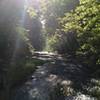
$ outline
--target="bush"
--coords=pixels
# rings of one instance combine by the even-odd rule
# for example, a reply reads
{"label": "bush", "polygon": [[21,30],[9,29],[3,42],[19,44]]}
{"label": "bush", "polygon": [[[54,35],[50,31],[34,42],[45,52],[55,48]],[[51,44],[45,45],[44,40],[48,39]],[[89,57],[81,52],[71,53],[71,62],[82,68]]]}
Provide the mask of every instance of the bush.
{"label": "bush", "polygon": [[11,87],[15,85],[19,85],[23,82],[28,78],[29,78],[30,75],[34,72],[36,68],[34,64],[35,63],[33,63],[30,61],[23,61],[19,62],[16,62],[18,63],[13,65],[8,69],[7,76],[8,83]]}
{"label": "bush", "polygon": [[58,47],[59,39],[58,41],[58,36],[56,35],[52,35],[54,36],[48,37],[46,46],[46,50],[49,51],[56,51]]}
{"label": "bush", "polygon": [[66,33],[62,32],[61,34],[56,34],[52,36],[48,39],[47,50],[50,51],[57,51],[59,53],[71,53],[71,54],[75,53],[76,50],[79,46],[75,36],[75,33],[71,32]]}
{"label": "bush", "polygon": [[87,89],[87,93],[92,96],[97,98],[99,100],[100,98],[100,80],[98,79],[91,79],[91,80]]}

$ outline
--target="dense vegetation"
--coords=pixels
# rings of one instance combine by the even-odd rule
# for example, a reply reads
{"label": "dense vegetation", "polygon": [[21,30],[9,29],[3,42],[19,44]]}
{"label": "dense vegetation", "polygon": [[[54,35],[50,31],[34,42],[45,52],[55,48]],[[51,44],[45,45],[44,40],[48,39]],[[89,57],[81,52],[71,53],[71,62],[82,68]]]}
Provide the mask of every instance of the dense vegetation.
{"label": "dense vegetation", "polygon": [[[18,85],[35,71],[36,67],[36,65],[40,65],[44,63],[40,61],[36,62],[35,63],[35,58],[33,62],[32,56],[34,53],[34,51],[40,51],[45,50],[55,52],[62,54],[69,54],[75,56],[77,56],[75,57],[82,60],[82,62],[90,68],[92,77],[97,79],[98,83],[96,84],[99,84],[100,72],[100,22],[100,1],[98,0],[44,0],[31,0],[27,1],[23,0],[1,0],[0,3],[0,90],[3,90],[5,94],[7,94],[5,100],[9,98],[10,90],[17,85]],[[96,96],[98,96],[98,98],[100,93],[97,92]],[[98,91],[100,90],[100,85],[98,85],[99,90]],[[94,92],[91,94],[95,96]]]}
{"label": "dense vegetation", "polygon": [[[100,3],[99,1],[91,0],[80,0],[80,2],[79,6],[75,8],[75,9],[68,12],[66,9],[66,12],[68,13],[63,13],[63,16],[59,16],[57,15],[58,18],[56,18],[58,24],[53,26],[60,26],[55,28],[57,29],[52,33],[52,31],[49,31],[54,35],[49,36],[48,45],[49,43],[50,50],[58,51],[60,53],[69,53],[78,55],[82,55],[86,57],[87,64],[90,64],[92,66],[100,65],[100,45],[99,47],[100,39],[100,24],[99,26],[100,20],[100,15],[99,13]],[[56,14],[58,13],[56,12],[55,12]],[[48,27],[50,28],[49,25]],[[52,29],[55,27],[51,28]]]}
{"label": "dense vegetation", "polygon": [[[82,0],[78,1],[80,2],[71,0],[69,1],[64,1],[54,0],[56,1],[52,1],[50,6],[48,7],[47,5],[47,10],[44,14],[48,16],[46,18],[45,16],[46,23],[45,30],[46,28],[47,36],[47,43],[46,50],[51,51],[55,51],[62,54],[70,54],[77,57],[80,60],[86,65],[88,66],[91,72],[91,76],[97,80],[90,82],[90,84],[96,84],[89,87],[92,89],[88,90],[88,93],[98,97],[99,99],[100,91],[99,83],[100,73],[100,45],[99,47],[100,43],[100,13],[99,15],[100,9],[100,1],[98,0]],[[71,9],[68,5],[70,5],[71,3]],[[53,11],[49,11],[52,10],[53,8]],[[61,9],[58,8],[60,7]],[[68,6],[68,8],[66,7]],[[64,10],[63,8],[64,6]],[[73,2],[75,3],[72,3]],[[62,4],[64,5],[61,5]],[[52,16],[49,16],[50,15]]]}
{"label": "dense vegetation", "polygon": [[100,58],[99,53],[100,55],[99,41],[100,43],[100,33],[99,35],[100,30],[99,27],[100,29],[99,23],[100,21],[99,6],[100,8],[99,1],[92,0],[90,1],[91,0],[85,1],[85,0],[83,1],[81,0],[80,3],[79,7],[76,8],[75,11],[70,12],[72,13],[66,14],[67,15],[63,18],[64,24],[65,22],[64,27],[64,31],[70,32],[74,32],[75,35],[76,33],[76,38],[78,42],[79,46],[78,51],[77,49],[77,53],[82,53],[88,57],[86,58],[92,60],[89,62],[94,62],[91,64],[93,65],[93,63],[96,65],[96,64],[100,64],[99,62]]}
{"label": "dense vegetation", "polygon": [[[2,0],[4,1],[0,1],[0,90],[3,89],[5,93],[3,94],[8,94],[5,96],[5,100],[10,98],[9,97],[9,96],[11,89],[13,86],[21,84],[21,81],[25,80],[35,69],[35,63],[31,61],[31,57],[35,49],[37,50],[41,50],[42,47],[40,47],[42,42],[41,42],[40,38],[43,36],[38,34],[42,33],[41,32],[41,28],[39,24],[40,22],[35,13],[36,12],[32,10],[35,8],[29,8],[27,5],[27,8],[24,7],[26,2],[23,0],[12,0],[8,1],[6,0]],[[40,43],[36,46],[34,45],[36,45],[31,38],[34,38],[37,43]],[[29,23],[29,21],[37,23],[38,24],[33,25]],[[33,37],[33,35],[35,32],[37,36]],[[28,19],[25,18],[29,17],[28,18]],[[30,11],[31,10],[33,11]]]}

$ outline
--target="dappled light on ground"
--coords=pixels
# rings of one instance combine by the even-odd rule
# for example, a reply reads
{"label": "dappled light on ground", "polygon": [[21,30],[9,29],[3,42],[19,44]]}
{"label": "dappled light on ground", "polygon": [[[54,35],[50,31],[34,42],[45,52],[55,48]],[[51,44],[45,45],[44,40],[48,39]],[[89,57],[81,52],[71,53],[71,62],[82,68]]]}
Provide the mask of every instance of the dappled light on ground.
{"label": "dappled light on ground", "polygon": [[[89,69],[84,69],[82,65],[78,63],[73,61],[68,63],[67,58],[65,61],[65,58],[61,57],[64,59],[59,59],[59,55],[53,55],[52,59],[50,60],[51,62],[47,63],[42,66],[38,66],[38,69],[36,71],[32,76],[21,88],[17,89],[17,90],[14,95],[18,99],[12,99],[15,100],[26,100],[26,96],[27,96],[27,100],[49,100],[49,98],[51,91],[54,91],[54,89],[57,84],[61,84],[62,88],[63,86],[64,95],[65,93],[66,100],[77,100],[79,99],[66,99],[68,98],[80,98],[79,100],[83,100],[83,98],[88,98],[84,95],[83,94],[78,96],[71,96],[76,92],[74,91],[79,90],[81,93],[82,86],[84,83],[85,85],[84,80],[86,81],[89,77],[87,77],[88,75],[86,74],[88,70]],[[50,55],[52,54],[42,53],[42,55],[37,53],[37,59],[40,55],[41,56],[47,59],[52,56]],[[84,99],[85,100],[93,100],[91,99],[89,97],[89,99]],[[53,60],[54,63],[52,63]],[[56,60],[55,58],[56,56]],[[21,94],[21,98],[20,96]]]}
{"label": "dappled light on ground", "polygon": [[100,0],[0,0],[0,100],[96,100],[96,98],[100,100],[100,12]]}

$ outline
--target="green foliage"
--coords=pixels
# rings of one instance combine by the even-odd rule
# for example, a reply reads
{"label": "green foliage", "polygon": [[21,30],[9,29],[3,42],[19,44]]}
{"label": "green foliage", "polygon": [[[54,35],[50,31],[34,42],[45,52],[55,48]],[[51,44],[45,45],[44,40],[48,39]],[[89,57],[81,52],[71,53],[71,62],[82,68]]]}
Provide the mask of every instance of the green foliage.
{"label": "green foliage", "polygon": [[[78,5],[79,1],[77,0],[53,0],[47,1],[43,0],[41,4],[41,12],[43,16],[42,16],[43,18],[41,19],[45,20],[45,28],[47,36],[47,42],[46,40],[47,44],[46,42],[47,45],[46,46],[47,50],[52,51],[59,51],[59,53],[64,53],[70,51],[70,52],[72,51],[73,52],[76,48],[77,42],[76,44],[72,42],[76,42],[75,38],[74,36],[70,38],[69,38],[70,36],[67,37],[65,33],[61,30],[62,27],[60,23],[59,25],[59,20],[60,18],[65,16],[65,13],[70,11],[74,9],[76,9],[74,8]],[[71,42],[71,38],[73,39]]]}
{"label": "green foliage", "polygon": [[[25,11],[24,6],[25,1],[23,0],[10,0],[9,2],[6,0],[2,0],[4,1],[0,1],[0,77],[0,85],[2,85],[1,87],[4,89],[5,93],[5,94],[9,95],[10,93],[11,88],[10,87],[18,82],[31,73],[35,68],[33,63],[24,62],[31,56],[33,52],[33,48],[30,42],[28,32],[23,26],[24,26],[22,22],[23,22],[23,12]],[[9,99],[9,97],[6,98]]]}
{"label": "green foliage", "polygon": [[57,100],[55,99],[62,100],[66,98],[64,97],[75,95],[75,92],[73,88],[72,89],[70,82],[69,84],[67,83],[68,84],[64,83],[66,84],[58,83],[57,83],[56,87],[55,85],[53,91],[50,92],[50,100]]}
{"label": "green foliage", "polygon": [[27,12],[31,18],[33,18],[37,16],[37,14],[34,8],[32,7],[28,7],[27,10]]}
{"label": "green foliage", "polygon": [[[21,52],[22,53],[26,52],[25,53],[25,55],[28,56],[28,54],[33,54],[34,53],[34,49],[32,45],[31,46],[31,42],[29,38],[29,35],[26,29],[22,27],[18,27],[17,26],[16,31],[18,35],[18,39],[20,42],[19,46],[20,44],[19,50],[20,48],[20,52],[23,46],[24,47],[24,51]],[[25,48],[26,48],[26,49],[25,50]]]}
{"label": "green foliage", "polygon": [[51,36],[47,41],[48,41],[47,46],[47,50],[52,51],[57,51],[59,53],[64,53],[62,54],[67,53],[74,54],[76,50],[78,47],[78,43],[76,39],[75,33],[71,32],[67,33],[61,32],[60,34],[59,30],[56,34]]}
{"label": "green foliage", "polygon": [[65,97],[63,93],[63,89],[62,91],[63,86],[59,83],[54,87],[54,89],[55,90],[51,91],[50,96],[50,100],[57,100],[55,99],[61,100],[62,99],[63,100]]}
{"label": "green foliage", "polygon": [[47,62],[48,61],[45,61],[37,59],[25,59],[18,61],[10,66],[10,67],[7,72],[7,83],[8,83],[10,87],[14,87],[19,85],[26,81],[34,72],[37,68],[37,66],[43,65],[43,64]]}
{"label": "green foliage", "polygon": [[90,95],[95,97],[99,100],[100,98],[100,80],[98,79],[91,79],[91,80],[87,89],[87,93]]}
{"label": "green foliage", "polygon": [[92,60],[93,63],[96,64],[99,62],[100,56],[99,57],[100,51],[100,45],[99,47],[100,39],[100,24],[99,26],[100,20],[100,9],[99,11],[100,6],[99,1],[91,0],[81,0],[80,3],[79,7],[76,8],[75,11],[70,12],[72,13],[67,13],[66,15],[61,22],[61,23],[65,24],[62,26],[63,28],[62,30],[66,32],[67,30],[67,32],[71,31],[75,31],[77,36],[77,39],[80,45],[80,46],[79,50],[85,54],[88,54],[88,58],[91,60]]}
{"label": "green foliage", "polygon": [[30,75],[34,72],[36,68],[33,62],[28,60],[27,61],[25,60],[26,61],[20,60],[22,61],[18,61],[16,64],[12,64],[10,67],[10,69],[8,69],[7,76],[8,83],[10,87],[16,87],[14,86],[22,84],[22,82],[23,82],[28,78],[29,78]]}
{"label": "green foliage", "polygon": [[54,35],[56,31],[56,29],[58,29],[60,27],[58,21],[59,23],[58,18],[61,18],[59,17],[64,16],[65,12],[68,12],[73,9],[78,5],[79,1],[77,0],[47,0],[49,1],[45,0],[40,1],[42,2],[41,5],[41,9],[40,10],[43,16],[43,20],[44,19],[46,23],[45,22],[45,27],[48,35],[49,34],[51,37],[52,33]]}
{"label": "green foliage", "polygon": [[32,62],[33,64],[34,62],[35,66],[39,66],[44,64],[50,61],[45,60],[35,59],[37,58],[33,59],[32,58]]}
{"label": "green foliage", "polygon": [[24,25],[23,25],[25,29],[27,29],[29,36],[30,41],[34,49],[34,50],[39,51],[43,50],[44,41],[42,29],[41,17],[42,15],[40,17],[40,7],[38,6],[40,6],[37,1],[33,0],[27,1],[28,3],[28,5],[26,7],[26,12],[24,16]]}
{"label": "green foliage", "polygon": [[29,36],[30,41],[35,50],[40,51],[44,48],[42,48],[43,46],[43,42],[44,40],[42,32],[42,26],[41,22],[39,18],[39,16],[31,17],[27,14],[25,18],[25,22],[23,23],[26,25],[24,25],[27,30],[28,30]]}
{"label": "green foliage", "polygon": [[60,37],[56,34],[57,35],[54,35],[49,38],[48,38],[46,46],[46,50],[49,51],[56,51],[59,45],[59,41],[58,37]]}

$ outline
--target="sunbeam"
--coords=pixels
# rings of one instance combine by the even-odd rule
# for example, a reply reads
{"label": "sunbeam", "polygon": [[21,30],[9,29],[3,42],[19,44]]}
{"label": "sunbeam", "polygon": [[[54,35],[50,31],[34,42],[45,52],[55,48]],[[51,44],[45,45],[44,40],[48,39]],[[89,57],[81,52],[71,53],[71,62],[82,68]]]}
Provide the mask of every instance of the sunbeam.
{"label": "sunbeam", "polygon": [[[19,48],[20,48],[20,40],[18,35],[16,38],[15,47],[15,49],[14,49],[11,61],[11,64],[15,63],[15,58]],[[24,28],[25,18],[26,14],[26,10],[28,6],[28,0],[24,0],[24,6],[23,4],[24,8],[22,11],[22,15],[21,13],[22,17],[20,18],[21,20],[20,26]],[[17,29],[17,31],[18,31],[18,30]]]}
{"label": "sunbeam", "polygon": [[28,4],[28,0],[25,0],[24,3],[24,8],[22,12],[21,24],[23,27],[24,24],[26,11]]}

